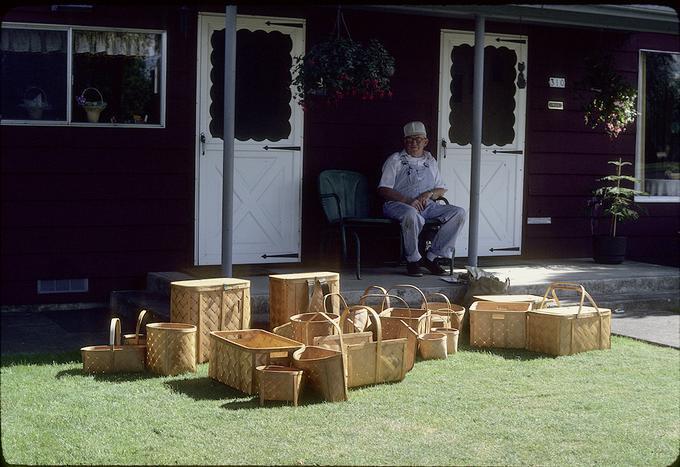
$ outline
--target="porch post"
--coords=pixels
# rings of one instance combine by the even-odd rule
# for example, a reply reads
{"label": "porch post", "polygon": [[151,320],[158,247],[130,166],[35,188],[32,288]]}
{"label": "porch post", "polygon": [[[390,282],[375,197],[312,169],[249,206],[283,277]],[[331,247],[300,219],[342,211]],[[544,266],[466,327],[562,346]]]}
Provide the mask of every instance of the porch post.
{"label": "porch post", "polygon": [[482,121],[483,111],[484,63],[484,46],[485,20],[484,16],[476,15],[475,20],[474,74],[473,95],[472,147],[471,161],[469,223],[468,264],[477,267],[478,261],[478,236],[481,156]]}
{"label": "porch post", "polygon": [[233,214],[234,151],[235,95],[236,38],[236,15],[237,9],[236,5],[225,6],[225,36],[224,79],[224,117],[223,138],[224,142],[223,153],[222,224],[222,243],[221,247],[222,271],[223,277],[232,277]]}

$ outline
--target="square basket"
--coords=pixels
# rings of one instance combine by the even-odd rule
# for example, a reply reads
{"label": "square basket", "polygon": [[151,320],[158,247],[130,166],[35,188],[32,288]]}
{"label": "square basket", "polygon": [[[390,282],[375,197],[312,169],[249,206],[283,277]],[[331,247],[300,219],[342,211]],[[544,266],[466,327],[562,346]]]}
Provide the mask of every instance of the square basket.
{"label": "square basket", "polygon": [[215,331],[210,334],[211,343],[210,348],[209,371],[209,377],[248,394],[255,394],[258,389],[256,367],[263,365],[275,364],[289,366],[294,351],[304,347],[301,343],[263,330],[255,329],[234,331]]}
{"label": "square basket", "polygon": [[470,307],[470,345],[477,347],[508,348],[526,348],[526,313],[532,306],[531,302],[508,302],[476,301]]}

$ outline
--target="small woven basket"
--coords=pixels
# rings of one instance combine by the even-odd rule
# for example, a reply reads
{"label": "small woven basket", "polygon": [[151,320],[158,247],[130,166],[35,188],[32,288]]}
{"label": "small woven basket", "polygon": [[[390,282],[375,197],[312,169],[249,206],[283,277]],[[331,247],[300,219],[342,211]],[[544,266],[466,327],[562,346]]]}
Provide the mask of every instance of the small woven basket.
{"label": "small woven basket", "polygon": [[[326,336],[334,334],[335,330],[333,323],[328,321],[320,312],[314,312],[310,313],[304,313],[291,316],[290,321],[292,324],[292,339],[307,345],[312,345],[315,337],[322,336]],[[333,322],[338,323],[340,319],[339,314],[327,314]]]}
{"label": "small woven basket", "polygon": [[196,338],[197,326],[183,323],[152,323],[146,325],[147,341],[147,366],[149,370],[157,374],[169,376],[196,371]]}
{"label": "small woven basket", "polygon": [[107,373],[130,372],[139,372],[144,371],[145,365],[144,366],[146,347],[142,345],[120,345],[120,331],[121,327],[119,318],[112,318],[110,325],[110,330],[109,345],[105,345],[89,346],[81,348],[81,354],[83,362],[83,371],[87,373]]}
{"label": "small woven basket", "polygon": [[433,328],[431,332],[441,333],[445,334],[447,338],[446,342],[447,344],[447,356],[457,353],[458,345],[459,333],[459,329],[447,328]]}
{"label": "small woven basket", "polygon": [[303,370],[289,367],[274,365],[263,365],[256,368],[258,383],[258,390],[260,398],[260,405],[264,405],[264,400],[292,401],[294,406],[298,406],[298,401],[303,379]]}
{"label": "small woven basket", "polygon": [[420,355],[424,360],[437,359],[447,359],[447,335],[439,332],[430,332],[418,336],[419,350]]}
{"label": "small woven basket", "polygon": [[[439,293],[430,293],[431,297],[435,295],[444,299],[444,301],[437,301],[431,300],[427,301],[427,305],[431,311],[433,318],[433,322],[432,327],[436,327],[434,321],[438,319],[434,316],[443,316],[448,318],[449,322],[447,326],[437,326],[440,327],[446,327],[458,329],[460,330],[466,310],[464,307],[456,304],[452,304],[446,295]],[[426,306],[424,302],[422,306]]]}

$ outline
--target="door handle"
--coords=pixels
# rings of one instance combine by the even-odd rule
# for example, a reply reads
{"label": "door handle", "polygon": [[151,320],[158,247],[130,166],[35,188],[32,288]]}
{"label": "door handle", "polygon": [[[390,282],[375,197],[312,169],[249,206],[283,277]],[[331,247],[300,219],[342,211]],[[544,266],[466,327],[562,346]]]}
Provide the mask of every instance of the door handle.
{"label": "door handle", "polygon": [[200,141],[202,150],[202,154],[204,157],[205,153],[205,147],[206,139],[205,134],[206,133],[202,132],[200,134]]}
{"label": "door handle", "polygon": [[506,154],[523,154],[523,151],[521,150],[493,150],[492,153],[497,154],[503,153]]}
{"label": "door handle", "polygon": [[445,139],[442,139],[441,142],[441,146],[444,148],[443,157],[446,158],[446,154],[447,142]]}

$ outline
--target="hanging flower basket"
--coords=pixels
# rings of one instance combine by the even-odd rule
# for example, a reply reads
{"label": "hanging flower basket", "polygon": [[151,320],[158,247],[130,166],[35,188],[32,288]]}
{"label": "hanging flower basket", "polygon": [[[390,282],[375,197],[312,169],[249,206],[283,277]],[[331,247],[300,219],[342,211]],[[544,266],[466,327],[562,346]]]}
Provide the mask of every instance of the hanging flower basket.
{"label": "hanging flower basket", "polygon": [[617,138],[621,133],[626,131],[627,126],[634,122],[637,115],[636,103],[637,93],[636,89],[626,83],[620,75],[614,71],[611,57],[600,57],[596,59],[589,59],[587,73],[585,80],[586,86],[594,94],[585,107],[585,124],[594,129],[601,125],[611,140]]}
{"label": "hanging flower basket", "polygon": [[372,100],[391,97],[390,80],[394,73],[394,59],[378,40],[371,40],[366,46],[347,38],[338,38],[317,44],[306,55],[296,58],[297,62],[293,83],[297,91],[296,97],[299,104],[305,107],[314,102],[336,103],[341,100],[352,97],[364,100]]}
{"label": "hanging flower basket", "polygon": [[[86,111],[88,121],[94,123],[98,122],[101,112],[107,107],[107,103],[103,101],[103,97],[101,93],[97,88],[89,87],[83,90],[80,96],[76,98],[77,103]],[[90,100],[86,97],[87,91],[94,91],[99,98],[96,100]],[[92,97],[92,93],[90,93],[90,97]]]}
{"label": "hanging flower basket", "polygon": [[48,103],[46,93],[40,88],[34,86],[30,86],[25,90],[22,102],[19,106],[25,108],[31,119],[42,119],[43,111],[51,108],[50,104]]}

